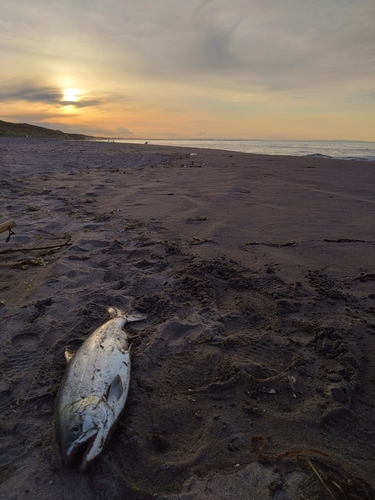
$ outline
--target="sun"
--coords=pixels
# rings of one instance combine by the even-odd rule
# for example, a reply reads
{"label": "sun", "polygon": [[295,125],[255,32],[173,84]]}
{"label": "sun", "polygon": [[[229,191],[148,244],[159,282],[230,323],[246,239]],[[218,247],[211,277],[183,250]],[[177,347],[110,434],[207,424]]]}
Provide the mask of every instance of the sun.
{"label": "sun", "polygon": [[73,88],[68,88],[63,90],[63,101],[68,102],[78,102],[82,93],[80,90]]}

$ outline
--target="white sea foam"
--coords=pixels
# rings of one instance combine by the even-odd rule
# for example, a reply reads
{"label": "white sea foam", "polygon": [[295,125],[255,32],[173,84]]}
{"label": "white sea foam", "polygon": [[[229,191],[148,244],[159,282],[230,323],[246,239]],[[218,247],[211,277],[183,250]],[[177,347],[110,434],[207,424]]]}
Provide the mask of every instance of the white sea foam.
{"label": "white sea foam", "polygon": [[[260,154],[296,156],[310,156],[332,158],[337,158],[349,160],[375,161],[375,142],[345,141],[308,141],[244,140],[237,141],[233,140],[228,141],[222,140],[158,140],[149,140],[147,144],[201,148],[215,149]],[[124,142],[144,144],[144,140],[116,139],[116,142]]]}

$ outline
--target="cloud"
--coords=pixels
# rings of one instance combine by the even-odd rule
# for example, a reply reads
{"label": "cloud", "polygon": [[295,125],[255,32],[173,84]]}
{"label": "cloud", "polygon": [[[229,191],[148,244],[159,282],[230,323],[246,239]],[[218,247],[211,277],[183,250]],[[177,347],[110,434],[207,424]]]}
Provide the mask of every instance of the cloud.
{"label": "cloud", "polygon": [[116,137],[130,136],[134,134],[129,129],[125,127],[119,127],[116,129],[105,128],[97,125],[85,124],[68,124],[59,122],[55,122],[39,121],[38,122],[32,121],[32,124],[56,130],[57,129],[62,131],[66,133],[76,133],[95,136]]}
{"label": "cloud", "polygon": [[181,2],[162,0],[154,8],[147,0],[140,0],[136,5],[127,5],[126,10],[117,2],[110,2],[111,6],[118,5],[118,15],[110,30],[103,29],[104,39],[99,39],[106,47],[106,55],[125,72],[135,73],[150,79],[194,83],[199,86],[215,85],[228,88],[251,89],[258,86],[263,91],[273,92],[288,89],[310,90],[339,82],[350,85],[360,81],[362,77],[374,75],[374,32],[372,21],[375,9],[363,0],[333,0],[329,2],[318,0],[301,4],[299,0],[288,0],[281,2],[253,0],[224,0]]}
{"label": "cloud", "polygon": [[[17,116],[25,108],[36,113],[44,111],[44,120],[65,119],[70,115],[88,123],[113,123],[111,133],[123,133],[116,130],[124,121],[137,134],[154,129],[157,136],[161,126],[191,136],[203,128],[210,137],[220,119],[225,136],[228,116],[241,118],[245,124],[245,115],[263,114],[280,121],[280,116],[298,110],[299,114],[320,110],[325,113],[351,110],[364,113],[375,89],[375,32],[374,28],[375,4],[366,0],[317,0],[310,2],[296,0],[193,0],[187,2],[172,0],[140,0],[133,2],[118,0],[32,0],[2,0],[2,15],[0,21],[0,44],[2,48],[2,86],[0,94],[4,114]],[[70,99],[64,92],[63,88],[82,89],[78,99]],[[186,133],[188,123],[197,128]]]}
{"label": "cloud", "polygon": [[60,104],[62,106],[72,106],[76,108],[80,108],[96,106],[100,105],[103,101],[92,99],[84,99],[84,98],[77,101],[61,101]]}
{"label": "cloud", "polygon": [[[34,0],[32,7],[27,0],[18,0],[18,4],[24,4],[25,9],[16,9],[22,24],[15,22],[14,8],[8,7],[9,14],[3,22],[7,30],[7,37],[17,43],[22,40],[23,50],[33,51],[38,60],[51,62],[52,53],[59,62],[58,66],[74,65],[75,71],[83,70],[105,79],[107,71],[118,83],[122,77],[126,79],[186,83],[203,88],[211,87],[236,89],[242,92],[255,90],[270,93],[299,89],[300,93],[336,84],[351,86],[361,84],[361,79],[374,77],[375,57],[373,49],[375,38],[372,20],[375,13],[375,7],[365,0],[318,0],[302,3],[298,0],[285,0],[281,2],[265,0],[194,0],[187,2],[141,0],[124,4],[121,0],[109,0],[104,3],[98,0],[67,0],[63,3]],[[53,99],[46,88],[48,98]]]}
{"label": "cloud", "polygon": [[101,104],[105,101],[102,99],[94,99],[82,97],[77,100],[64,100],[64,90],[54,87],[40,86],[20,83],[16,89],[5,88],[0,90],[0,99],[2,102],[15,101],[23,101],[31,103],[48,104],[64,107],[65,106],[71,106],[75,108],[82,108],[102,105]]}
{"label": "cloud", "polygon": [[36,103],[37,102],[42,102],[50,104],[56,104],[60,103],[63,97],[62,91],[58,89],[50,87],[26,87],[22,88],[22,87],[17,90],[12,90],[8,89],[0,90],[0,99],[5,102],[8,101],[15,101],[19,100]]}
{"label": "cloud", "polygon": [[131,135],[132,133],[128,128],[122,127],[117,127],[116,130],[117,133],[124,135]]}

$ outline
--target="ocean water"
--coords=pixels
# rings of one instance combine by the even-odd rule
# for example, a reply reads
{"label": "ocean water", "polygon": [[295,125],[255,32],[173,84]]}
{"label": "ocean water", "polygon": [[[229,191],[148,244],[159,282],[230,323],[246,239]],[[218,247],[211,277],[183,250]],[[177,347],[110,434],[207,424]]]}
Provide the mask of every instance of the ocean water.
{"label": "ocean water", "polygon": [[[297,156],[318,156],[329,158],[337,158],[349,160],[356,160],[375,161],[375,142],[345,141],[288,141],[284,140],[280,141],[272,140],[201,140],[149,140],[148,144],[187,147],[216,149],[259,154]],[[144,144],[146,140],[134,140],[116,139],[115,142],[135,143]]]}

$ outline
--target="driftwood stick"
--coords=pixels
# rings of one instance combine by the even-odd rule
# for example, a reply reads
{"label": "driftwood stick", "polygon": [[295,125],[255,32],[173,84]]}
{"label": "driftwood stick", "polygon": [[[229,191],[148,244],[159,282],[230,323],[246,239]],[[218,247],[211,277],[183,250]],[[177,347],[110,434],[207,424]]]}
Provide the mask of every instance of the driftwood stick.
{"label": "driftwood stick", "polygon": [[43,250],[47,250],[58,249],[63,247],[70,246],[73,244],[69,240],[64,243],[57,245],[41,247],[28,247],[26,248],[8,249],[0,251],[0,254],[14,253],[17,252],[27,252]]}
{"label": "driftwood stick", "polygon": [[0,224],[0,233],[7,231],[9,228],[13,228],[17,225],[16,224],[14,220],[10,220]]}

